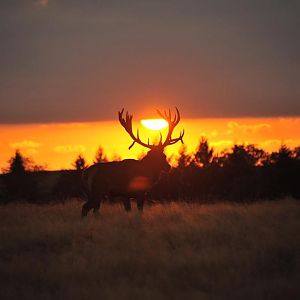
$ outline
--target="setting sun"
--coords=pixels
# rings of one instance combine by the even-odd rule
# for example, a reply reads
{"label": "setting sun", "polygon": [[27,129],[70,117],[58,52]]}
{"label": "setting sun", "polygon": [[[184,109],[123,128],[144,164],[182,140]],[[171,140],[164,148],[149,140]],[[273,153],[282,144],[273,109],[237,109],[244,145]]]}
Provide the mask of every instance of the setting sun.
{"label": "setting sun", "polygon": [[152,130],[160,130],[167,127],[168,126],[168,122],[166,120],[162,119],[143,119],[142,121],[141,119],[141,124],[145,127]]}

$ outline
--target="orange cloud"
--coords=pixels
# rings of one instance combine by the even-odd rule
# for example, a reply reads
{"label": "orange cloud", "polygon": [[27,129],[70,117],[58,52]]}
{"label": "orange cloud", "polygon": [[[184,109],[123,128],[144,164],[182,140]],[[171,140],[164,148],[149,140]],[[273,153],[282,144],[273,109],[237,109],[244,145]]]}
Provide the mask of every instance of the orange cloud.
{"label": "orange cloud", "polygon": [[38,153],[37,147],[38,149],[41,145],[40,143],[30,140],[22,140],[24,141],[10,143],[9,146],[14,149],[19,149],[23,151],[27,154],[33,155]]}
{"label": "orange cloud", "polygon": [[85,146],[81,145],[60,145],[55,147],[54,147],[53,151],[57,153],[81,153],[85,151],[86,150]]}
{"label": "orange cloud", "polygon": [[29,140],[22,140],[24,141],[10,143],[9,145],[10,147],[15,149],[28,148],[37,148],[41,146],[41,144],[37,142]]}
{"label": "orange cloud", "polygon": [[233,146],[234,142],[231,140],[220,140],[218,141],[210,142],[210,145],[218,151]]}
{"label": "orange cloud", "polygon": [[294,147],[298,147],[300,144],[300,139],[268,139],[270,140],[265,140],[265,141],[261,143],[261,146],[265,148],[278,148],[282,145],[285,144],[292,148]]}
{"label": "orange cloud", "polygon": [[262,147],[267,149],[270,148],[279,148],[283,141],[279,139],[270,139],[268,140],[267,140],[261,143]]}
{"label": "orange cloud", "polygon": [[227,134],[231,134],[237,131],[245,134],[249,134],[256,133],[263,130],[268,129],[266,130],[271,129],[271,125],[266,123],[250,125],[244,125],[240,124],[237,122],[229,122],[227,123],[228,131],[227,129]]}

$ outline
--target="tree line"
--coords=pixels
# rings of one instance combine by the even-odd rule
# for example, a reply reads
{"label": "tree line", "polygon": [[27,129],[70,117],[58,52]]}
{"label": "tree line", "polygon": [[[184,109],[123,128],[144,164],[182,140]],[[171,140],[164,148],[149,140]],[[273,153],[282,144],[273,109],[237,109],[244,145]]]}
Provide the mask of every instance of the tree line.
{"label": "tree line", "polygon": [[[300,146],[292,149],[282,144],[277,151],[269,153],[254,145],[235,144],[231,149],[216,154],[206,138],[202,137],[197,147],[193,153],[188,153],[184,144],[180,150],[178,156],[169,158],[174,166],[168,174],[162,174],[160,179],[148,194],[149,200],[164,201],[210,201],[225,200],[241,202],[263,199],[274,199],[289,196],[300,199]],[[82,171],[88,166],[86,160],[82,154],[78,155],[72,164],[73,170],[46,171],[40,166],[35,165],[33,161],[24,156],[17,150],[9,161],[9,168],[1,175],[0,186],[0,203],[5,203],[22,200],[32,202],[64,201],[70,198],[84,198],[85,191],[81,181]],[[105,162],[109,160],[102,147],[99,147],[95,156],[94,163]],[[113,160],[121,160],[117,155]]]}

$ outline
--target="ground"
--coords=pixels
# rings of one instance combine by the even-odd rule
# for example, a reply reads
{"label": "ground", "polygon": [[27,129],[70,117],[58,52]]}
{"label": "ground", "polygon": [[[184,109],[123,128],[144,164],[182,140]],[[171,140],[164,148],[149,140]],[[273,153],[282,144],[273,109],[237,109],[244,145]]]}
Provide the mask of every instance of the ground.
{"label": "ground", "polygon": [[300,203],[290,198],[278,201],[269,201],[246,205],[239,205],[227,203],[213,204],[174,204],[146,206],[143,216],[136,211],[126,214],[120,205],[104,204],[99,219],[90,214],[84,221],[80,217],[80,203],[75,201],[66,204],[44,205],[13,204],[0,207],[0,299],[178,299],[300,299]]}

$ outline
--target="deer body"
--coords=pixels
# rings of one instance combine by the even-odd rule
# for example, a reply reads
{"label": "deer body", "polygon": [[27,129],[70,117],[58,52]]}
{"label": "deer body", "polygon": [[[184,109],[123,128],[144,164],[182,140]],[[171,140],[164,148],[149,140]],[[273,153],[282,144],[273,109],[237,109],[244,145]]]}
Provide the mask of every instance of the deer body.
{"label": "deer body", "polygon": [[83,176],[84,185],[87,189],[88,197],[89,199],[82,209],[82,215],[85,216],[92,208],[96,214],[100,207],[101,201],[106,197],[117,197],[122,198],[124,206],[127,211],[131,210],[130,198],[136,198],[138,209],[142,210],[146,193],[158,179],[162,171],[166,172],[170,169],[170,165],[166,161],[165,157],[162,156],[160,152],[156,154],[156,159],[149,159],[149,155],[147,155],[141,160],[128,159],[118,162],[97,163],[93,165],[84,171]]}
{"label": "deer body", "polygon": [[163,115],[158,113],[168,121],[169,127],[169,131],[164,143],[162,143],[162,136],[158,145],[152,145],[144,143],[140,140],[138,130],[136,137],[132,131],[132,116],[127,113],[125,120],[123,117],[123,109],[119,114],[119,120],[121,124],[132,138],[133,142],[129,149],[136,143],[141,145],[150,149],[146,156],[140,160],[128,159],[118,162],[97,163],[86,169],[83,174],[83,179],[87,194],[87,201],[82,208],[82,216],[86,216],[92,208],[94,213],[98,213],[102,199],[106,197],[119,197],[123,199],[124,206],[127,211],[131,210],[130,198],[136,198],[138,209],[142,211],[146,192],[153,186],[158,179],[161,173],[169,171],[170,167],[163,152],[164,148],[168,145],[170,145],[182,140],[184,133],[183,131],[178,138],[172,139],[171,136],[173,130],[180,120],[180,116],[177,109],[177,115],[172,121],[170,112]]}

